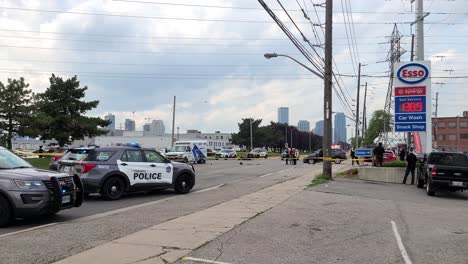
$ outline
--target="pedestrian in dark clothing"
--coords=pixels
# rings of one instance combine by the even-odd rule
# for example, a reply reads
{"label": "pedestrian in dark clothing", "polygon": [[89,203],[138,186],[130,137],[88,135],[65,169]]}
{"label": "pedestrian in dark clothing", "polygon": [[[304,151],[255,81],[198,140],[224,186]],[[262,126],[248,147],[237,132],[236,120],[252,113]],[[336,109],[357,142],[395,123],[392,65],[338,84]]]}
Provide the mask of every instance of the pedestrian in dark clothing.
{"label": "pedestrian in dark clothing", "polygon": [[374,148],[373,153],[376,160],[376,166],[381,167],[383,166],[383,158],[385,151],[385,150],[382,145],[382,143],[378,143],[378,146]]}
{"label": "pedestrian in dark clothing", "polygon": [[288,165],[289,157],[289,151],[286,147],[285,153],[286,152],[285,158],[286,164],[287,165]]}
{"label": "pedestrian in dark clothing", "polygon": [[411,183],[412,185],[414,184],[415,172],[417,162],[417,158],[412,149],[411,148],[406,158],[407,165],[404,177],[403,184],[405,184],[408,176],[410,172],[412,177],[411,179]]}
{"label": "pedestrian in dark clothing", "polygon": [[357,164],[357,165],[361,165],[360,164],[358,160],[355,161],[355,160],[357,157],[355,155],[355,148],[352,148],[350,152],[350,155],[352,160],[352,164],[354,167],[354,162],[358,163]]}
{"label": "pedestrian in dark clothing", "polygon": [[406,152],[405,148],[402,148],[399,154],[400,161],[405,161]]}

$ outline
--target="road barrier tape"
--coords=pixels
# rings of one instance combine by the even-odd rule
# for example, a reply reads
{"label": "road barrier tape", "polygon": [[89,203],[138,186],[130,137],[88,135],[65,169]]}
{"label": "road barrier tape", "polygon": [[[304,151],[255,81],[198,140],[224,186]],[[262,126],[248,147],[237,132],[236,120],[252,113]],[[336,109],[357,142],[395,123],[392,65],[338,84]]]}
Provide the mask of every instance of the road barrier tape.
{"label": "road barrier tape", "polygon": [[40,156],[38,157],[47,156],[52,156],[50,157],[57,156],[62,156],[65,154],[63,153],[18,153],[12,152],[18,156],[22,157],[25,156]]}
{"label": "road barrier tape", "polygon": [[353,161],[367,161],[371,162],[372,160],[372,158],[363,158],[345,159],[340,158],[324,157],[312,157],[314,158],[310,158],[310,160],[317,160],[334,161],[344,161],[348,160]]}

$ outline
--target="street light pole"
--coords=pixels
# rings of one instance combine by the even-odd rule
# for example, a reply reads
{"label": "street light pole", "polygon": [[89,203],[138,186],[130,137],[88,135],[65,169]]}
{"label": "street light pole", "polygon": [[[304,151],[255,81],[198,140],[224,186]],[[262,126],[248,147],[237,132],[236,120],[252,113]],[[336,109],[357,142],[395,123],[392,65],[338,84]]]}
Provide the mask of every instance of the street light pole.
{"label": "street light pole", "polygon": [[173,109],[172,127],[171,142],[171,148],[174,144],[174,137],[175,121],[175,114],[176,108],[175,110],[176,104],[176,96],[174,96]]}
{"label": "street light pole", "polygon": [[250,151],[252,151],[253,147],[253,138],[252,123],[252,118],[250,118]]}

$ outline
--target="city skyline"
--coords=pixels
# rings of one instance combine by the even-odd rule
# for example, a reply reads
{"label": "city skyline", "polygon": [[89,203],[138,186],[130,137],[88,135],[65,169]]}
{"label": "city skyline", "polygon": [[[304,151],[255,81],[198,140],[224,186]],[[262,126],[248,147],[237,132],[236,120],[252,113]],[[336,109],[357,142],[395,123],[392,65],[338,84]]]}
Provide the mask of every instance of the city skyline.
{"label": "city skyline", "polygon": [[298,123],[298,130],[302,132],[310,132],[310,122],[306,120],[299,120]]}
{"label": "city skyline", "polygon": [[347,135],[346,118],[345,114],[341,112],[337,112],[336,114],[335,112],[333,131],[334,139],[334,143],[345,142],[347,142]]}

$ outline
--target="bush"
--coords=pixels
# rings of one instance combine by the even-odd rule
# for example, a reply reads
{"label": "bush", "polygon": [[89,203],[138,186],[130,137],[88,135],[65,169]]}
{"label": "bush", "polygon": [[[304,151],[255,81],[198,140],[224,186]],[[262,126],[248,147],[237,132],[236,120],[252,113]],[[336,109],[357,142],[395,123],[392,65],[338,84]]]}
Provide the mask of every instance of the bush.
{"label": "bush", "polygon": [[383,167],[406,167],[406,162],[397,160],[398,161],[387,162],[383,163]]}

